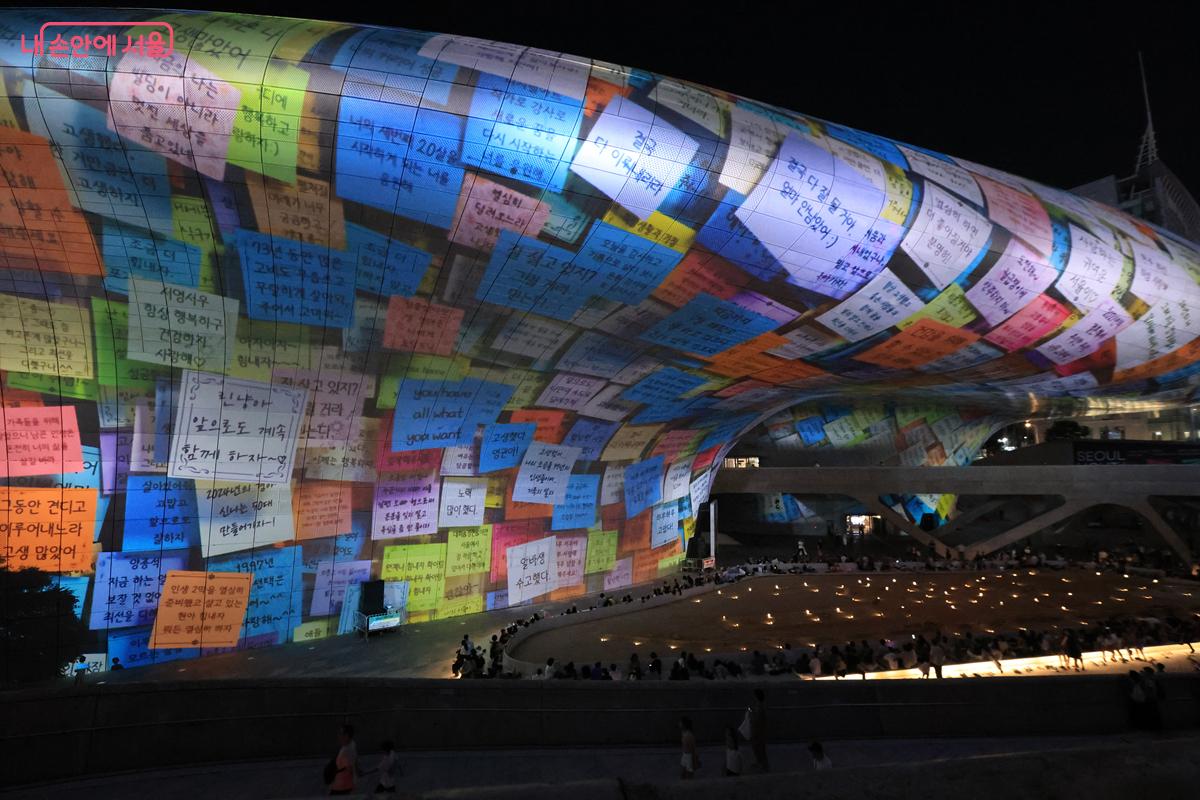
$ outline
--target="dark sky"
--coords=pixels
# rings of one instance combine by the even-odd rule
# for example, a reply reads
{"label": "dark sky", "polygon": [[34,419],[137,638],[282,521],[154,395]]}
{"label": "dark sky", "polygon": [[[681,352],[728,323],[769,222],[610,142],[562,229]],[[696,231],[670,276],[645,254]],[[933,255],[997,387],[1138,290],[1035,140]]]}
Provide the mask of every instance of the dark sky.
{"label": "dark sky", "polygon": [[[893,3],[740,0],[724,4],[730,13],[712,12],[713,4],[694,0],[470,3],[453,0],[394,0],[390,10],[380,2],[327,4],[328,19],[471,35],[542,47],[649,69],[963,157],[1065,188],[1107,175],[1132,173],[1145,120],[1136,55],[1143,50],[1161,157],[1195,194],[1200,194],[1200,150],[1194,130],[1200,75],[1200,36],[1180,3],[1021,3],[941,2],[935,4]],[[214,2],[182,6],[286,14],[286,3]]]}

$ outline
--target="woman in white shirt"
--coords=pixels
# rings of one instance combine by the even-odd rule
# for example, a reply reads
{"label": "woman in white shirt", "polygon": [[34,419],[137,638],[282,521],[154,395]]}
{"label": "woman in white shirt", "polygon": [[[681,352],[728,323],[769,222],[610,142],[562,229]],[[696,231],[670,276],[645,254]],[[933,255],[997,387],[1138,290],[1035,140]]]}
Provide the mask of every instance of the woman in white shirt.
{"label": "woman in white shirt", "polygon": [[725,739],[726,746],[725,755],[726,761],[725,776],[732,777],[737,777],[741,775],[743,771],[743,763],[739,748],[738,737],[737,731],[732,727],[727,727]]}
{"label": "woman in white shirt", "polygon": [[396,790],[396,778],[401,772],[398,760],[398,755],[395,750],[394,743],[390,740],[386,740],[381,745],[383,755],[375,771],[379,772],[379,779],[374,794],[394,794]]}

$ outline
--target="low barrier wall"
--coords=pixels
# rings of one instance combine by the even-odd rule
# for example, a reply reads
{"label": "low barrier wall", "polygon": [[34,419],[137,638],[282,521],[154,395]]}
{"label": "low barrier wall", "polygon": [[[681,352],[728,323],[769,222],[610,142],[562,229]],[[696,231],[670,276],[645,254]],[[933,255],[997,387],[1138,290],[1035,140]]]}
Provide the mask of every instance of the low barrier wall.
{"label": "low barrier wall", "polygon": [[[102,773],[217,762],[327,756],[336,751],[336,727],[345,720],[355,724],[362,742],[393,738],[401,749],[453,749],[675,743],[679,716],[689,715],[702,742],[720,742],[725,727],[739,723],[756,686],[767,692],[770,739],[779,740],[951,736],[1091,735],[1128,728],[1127,689],[1119,676],[1065,677],[901,681],[779,682],[727,681],[570,682],[517,680],[457,681],[362,679],[284,679],[273,681],[212,681],[92,686],[77,690],[35,690],[0,693],[0,744],[7,765],[0,780],[13,784]],[[1200,674],[1167,675],[1163,717],[1170,728],[1200,725]]]}

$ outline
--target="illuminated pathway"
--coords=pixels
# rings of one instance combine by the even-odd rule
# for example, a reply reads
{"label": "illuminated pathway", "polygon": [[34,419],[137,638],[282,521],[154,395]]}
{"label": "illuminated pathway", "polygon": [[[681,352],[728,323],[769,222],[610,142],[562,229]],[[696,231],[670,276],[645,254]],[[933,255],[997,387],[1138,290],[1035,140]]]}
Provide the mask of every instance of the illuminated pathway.
{"label": "illuminated pathway", "polygon": [[[1144,667],[1157,662],[1162,663],[1172,672],[1200,669],[1200,655],[1194,654],[1186,644],[1144,647],[1145,658],[1121,661],[1103,660],[1101,652],[1085,652],[1083,660],[1085,665],[1083,673],[1061,667],[1058,655],[1006,659],[1002,661],[1002,672],[993,661],[950,664],[943,667],[943,678],[982,677],[1038,677],[1087,674],[1123,674],[1132,669],[1140,671]],[[908,669],[866,673],[865,679],[921,679],[920,669]],[[816,680],[834,680],[834,676],[824,676]],[[860,679],[856,674],[846,679]],[[1200,642],[1193,642],[1192,647],[1199,646]],[[930,678],[935,678],[931,669]]]}

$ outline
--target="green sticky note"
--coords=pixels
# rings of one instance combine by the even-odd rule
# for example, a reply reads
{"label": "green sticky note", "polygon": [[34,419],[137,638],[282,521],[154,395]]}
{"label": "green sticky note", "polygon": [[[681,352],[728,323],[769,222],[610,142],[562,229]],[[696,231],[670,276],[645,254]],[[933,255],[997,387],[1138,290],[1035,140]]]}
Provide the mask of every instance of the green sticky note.
{"label": "green sticky note", "polygon": [[618,531],[589,531],[585,564],[585,574],[590,574],[610,571],[615,566],[618,543]]}
{"label": "green sticky note", "polygon": [[402,380],[439,381],[455,382],[464,379],[470,369],[471,360],[460,356],[450,357],[435,356],[426,354],[401,354],[393,357],[379,383],[376,407],[382,409],[394,409],[400,384]]}
{"label": "green sticky note", "polygon": [[309,77],[308,72],[289,65],[271,65],[261,85],[239,84],[242,94],[239,110],[235,118],[228,153],[228,162],[290,184],[295,184],[302,110],[305,99]]}
{"label": "green sticky note", "polygon": [[97,400],[97,382],[93,380],[63,376],[35,374],[31,373],[9,372],[6,379],[9,388],[27,390],[60,397],[93,401]]}
{"label": "green sticky note", "polygon": [[161,375],[170,375],[168,370],[127,358],[128,329],[128,304],[92,297],[93,324],[95,331],[95,350],[97,362],[97,382],[100,386],[119,387],[131,389],[154,389],[156,378]]}

